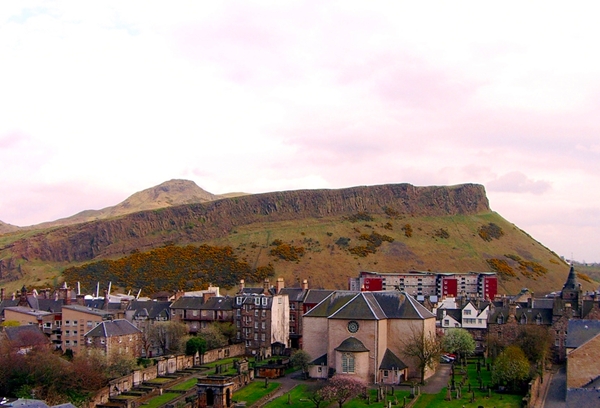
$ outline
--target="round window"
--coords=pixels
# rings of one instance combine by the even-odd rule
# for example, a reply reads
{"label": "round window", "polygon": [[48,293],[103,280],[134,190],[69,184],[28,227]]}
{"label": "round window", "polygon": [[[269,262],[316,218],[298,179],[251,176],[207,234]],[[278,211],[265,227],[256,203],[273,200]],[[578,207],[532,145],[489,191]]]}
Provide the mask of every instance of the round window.
{"label": "round window", "polygon": [[348,331],[352,333],[356,333],[359,329],[359,325],[358,322],[354,321],[350,321],[348,324]]}

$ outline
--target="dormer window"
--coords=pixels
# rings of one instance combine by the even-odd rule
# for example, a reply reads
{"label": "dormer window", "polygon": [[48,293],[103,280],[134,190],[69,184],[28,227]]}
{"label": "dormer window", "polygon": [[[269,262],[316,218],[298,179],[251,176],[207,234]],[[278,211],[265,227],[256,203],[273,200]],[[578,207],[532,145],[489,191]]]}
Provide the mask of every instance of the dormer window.
{"label": "dormer window", "polygon": [[503,324],[504,321],[503,316],[504,315],[499,315],[497,318],[497,323],[499,324]]}
{"label": "dormer window", "polygon": [[268,305],[267,304],[268,299],[265,297],[263,298],[262,299],[262,305],[264,306]]}
{"label": "dormer window", "polygon": [[255,305],[258,306],[260,305],[260,299],[261,298],[257,297],[255,299]]}
{"label": "dormer window", "polygon": [[241,305],[242,303],[242,297],[237,297],[236,299],[236,303],[237,305]]}

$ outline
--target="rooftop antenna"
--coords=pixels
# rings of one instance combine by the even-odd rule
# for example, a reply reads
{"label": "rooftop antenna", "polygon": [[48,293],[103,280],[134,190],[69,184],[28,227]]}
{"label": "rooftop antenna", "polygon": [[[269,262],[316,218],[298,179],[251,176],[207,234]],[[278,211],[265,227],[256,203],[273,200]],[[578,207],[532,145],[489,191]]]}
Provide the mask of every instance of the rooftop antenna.
{"label": "rooftop antenna", "polygon": [[110,280],[109,282],[107,294],[108,295],[110,295],[112,283]]}
{"label": "rooftop antenna", "polygon": [[96,296],[94,297],[99,298],[99,282],[97,282],[96,291]]}
{"label": "rooftop antenna", "polygon": [[140,288],[136,296],[136,301],[138,299],[141,293],[141,290],[143,289]]}
{"label": "rooftop antenna", "polygon": [[81,293],[80,283],[78,280],[77,285],[77,295],[80,295]]}

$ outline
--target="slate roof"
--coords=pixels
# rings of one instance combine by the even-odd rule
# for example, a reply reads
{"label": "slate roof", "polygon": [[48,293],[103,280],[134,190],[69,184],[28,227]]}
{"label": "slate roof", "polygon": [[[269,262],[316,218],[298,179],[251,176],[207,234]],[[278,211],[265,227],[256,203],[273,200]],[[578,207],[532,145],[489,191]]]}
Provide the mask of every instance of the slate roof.
{"label": "slate roof", "polygon": [[114,313],[110,311],[106,310],[79,305],[65,305],[64,304],[63,309],[69,309],[100,316],[104,317],[107,316],[112,316]]}
{"label": "slate roof", "polygon": [[16,312],[30,315],[35,316],[39,318],[44,316],[53,315],[53,314],[54,313],[41,310],[38,310],[27,307],[21,306],[17,306],[13,307],[8,307],[3,310],[8,310]]}
{"label": "slate roof", "polygon": [[9,341],[11,341],[14,346],[19,347],[25,347],[33,345],[32,342],[40,344],[35,340],[47,340],[46,335],[41,331],[37,325],[23,325],[21,326],[10,326],[4,327],[3,331]]}
{"label": "slate roof", "polygon": [[171,304],[171,309],[188,309],[199,310],[201,306],[202,306],[204,302],[203,297],[187,296],[183,296]]}
{"label": "slate roof", "polygon": [[319,303],[334,292],[333,290],[317,289],[309,289],[308,294],[307,293],[305,300],[304,298],[304,303],[309,304],[317,304]]}
{"label": "slate roof", "polygon": [[401,370],[407,368],[408,366],[390,350],[386,348],[386,351],[382,360],[379,367],[380,370],[392,370],[396,369]]}
{"label": "slate roof", "polygon": [[417,319],[419,320],[436,317],[412,297],[403,292],[393,291],[365,292],[335,291],[303,316],[308,317],[326,317],[334,319],[350,319],[369,320],[394,319]]}
{"label": "slate roof", "polygon": [[361,341],[354,337],[349,337],[343,341],[339,346],[335,348],[336,351],[345,352],[368,352],[369,350],[364,345]]}
{"label": "slate roof", "polygon": [[308,364],[315,365],[327,365],[327,354],[324,354],[311,362]]}
{"label": "slate roof", "polygon": [[47,404],[44,401],[35,399],[21,399],[23,398],[14,399],[10,398],[5,402],[0,398],[0,407],[6,407],[41,408],[49,408]]}
{"label": "slate roof", "polygon": [[568,321],[566,345],[567,348],[577,348],[594,337],[600,334],[600,321],[596,320],[576,320],[572,319]]}
{"label": "slate roof", "polygon": [[301,288],[284,288],[280,290],[279,294],[286,295],[289,297],[289,301],[292,302],[302,302],[309,291]]}
{"label": "slate roof", "polygon": [[149,319],[153,320],[160,316],[164,316],[168,317],[170,315],[170,311],[169,307],[172,302],[164,301],[143,301],[135,300],[129,304],[127,310],[133,310],[134,312],[133,316],[145,316]]}
{"label": "slate roof", "polygon": [[450,317],[459,322],[461,322],[462,318],[462,313],[461,309],[438,309],[436,318],[439,322],[440,321],[444,319],[444,312],[446,312],[446,315]]}
{"label": "slate roof", "polygon": [[133,334],[141,333],[142,332],[127,320],[123,319],[118,319],[116,320],[108,321],[104,321],[86,333],[84,337],[111,337],[128,335]]}
{"label": "slate roof", "polygon": [[339,310],[342,307],[349,301],[356,296],[356,292],[346,291],[334,291],[328,296],[308,312],[304,314],[304,317],[328,317]]}
{"label": "slate roof", "polygon": [[[554,310],[545,308],[516,308],[515,313],[515,318],[518,324],[521,324],[521,319],[524,315],[526,319],[526,324],[536,324],[538,315],[541,319],[541,325],[552,325],[553,311]],[[505,324],[510,314],[510,307],[497,307],[490,312],[488,319],[488,321],[493,324],[497,324],[497,319],[499,315],[503,315],[503,324]]]}
{"label": "slate roof", "polygon": [[200,308],[202,310],[233,310],[233,304],[234,298],[228,297],[212,297],[207,300]]}
{"label": "slate roof", "polygon": [[572,389],[567,389],[566,401],[567,407],[596,407],[600,406],[600,390],[596,389],[582,388],[574,388]]}

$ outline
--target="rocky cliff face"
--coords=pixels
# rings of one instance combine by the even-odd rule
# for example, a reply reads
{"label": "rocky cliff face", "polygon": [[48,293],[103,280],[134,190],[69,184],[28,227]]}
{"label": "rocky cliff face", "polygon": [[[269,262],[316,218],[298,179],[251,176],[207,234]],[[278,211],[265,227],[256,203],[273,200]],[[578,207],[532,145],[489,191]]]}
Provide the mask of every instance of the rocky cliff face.
{"label": "rocky cliff face", "polygon": [[202,241],[226,235],[238,226],[256,223],[352,215],[361,212],[380,214],[387,208],[401,214],[416,216],[432,216],[477,214],[491,211],[483,185],[468,184],[446,187],[416,187],[409,184],[387,185],[330,190],[306,190],[279,192],[245,196],[134,213],[116,218],[101,220],[47,230],[34,235],[27,239],[18,240],[0,250],[0,259],[4,259],[6,265],[11,258],[36,259],[49,262],[78,262],[117,255],[129,254],[133,250],[146,250],[169,243],[182,244]]}

